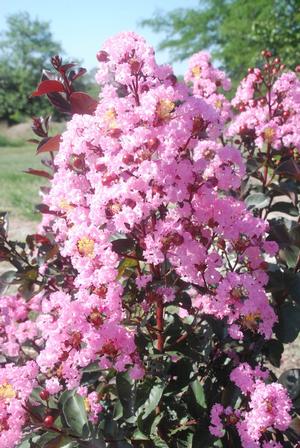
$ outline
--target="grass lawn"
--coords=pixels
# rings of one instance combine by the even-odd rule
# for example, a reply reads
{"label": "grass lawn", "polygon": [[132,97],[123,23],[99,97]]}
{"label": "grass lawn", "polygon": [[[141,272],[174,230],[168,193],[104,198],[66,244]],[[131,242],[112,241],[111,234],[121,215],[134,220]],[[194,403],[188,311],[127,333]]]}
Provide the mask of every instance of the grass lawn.
{"label": "grass lawn", "polygon": [[40,214],[35,211],[35,205],[40,202],[38,193],[39,187],[47,182],[48,180],[24,173],[23,171],[29,168],[41,168],[40,156],[35,156],[35,146],[26,144],[23,146],[0,146],[0,210],[9,212],[10,216],[19,220],[40,221]]}
{"label": "grass lawn", "polygon": [[[8,211],[11,221],[18,226],[23,223],[32,223],[40,221],[41,215],[35,210],[35,206],[40,203],[39,190],[40,186],[47,184],[47,179],[27,174],[23,172],[29,168],[47,169],[41,163],[42,158],[48,157],[48,155],[35,156],[36,145],[27,143],[27,140],[34,137],[31,127],[31,122],[26,122],[9,128],[0,122],[0,211]],[[64,123],[55,123],[51,128],[50,136],[62,131],[64,127]]]}

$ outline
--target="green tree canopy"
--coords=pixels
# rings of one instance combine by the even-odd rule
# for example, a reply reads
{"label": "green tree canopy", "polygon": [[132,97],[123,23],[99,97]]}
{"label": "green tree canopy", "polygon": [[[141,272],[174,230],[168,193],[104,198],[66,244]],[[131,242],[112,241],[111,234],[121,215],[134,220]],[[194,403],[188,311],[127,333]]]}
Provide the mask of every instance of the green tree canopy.
{"label": "green tree canopy", "polygon": [[31,19],[27,12],[21,12],[9,16],[7,19],[7,29],[2,33],[0,43],[0,119],[5,119],[9,121],[17,121],[24,116],[45,113],[50,109],[46,100],[28,100],[31,93],[35,88],[41,76],[41,69],[49,64],[50,57],[63,51],[60,44],[55,41],[51,32],[49,22],[41,21],[37,19]]}
{"label": "green tree canopy", "polygon": [[156,12],[152,18],[143,21],[141,25],[150,26],[155,32],[164,32],[165,36],[160,45],[160,49],[170,49],[174,60],[182,60],[194,53],[203,49],[210,49],[214,55],[234,81],[238,81],[243,77],[248,66],[256,63],[261,50],[266,48],[272,51],[275,55],[280,56],[287,66],[293,68],[300,63],[300,0],[200,0],[198,7],[187,9],[177,9],[168,13]]}

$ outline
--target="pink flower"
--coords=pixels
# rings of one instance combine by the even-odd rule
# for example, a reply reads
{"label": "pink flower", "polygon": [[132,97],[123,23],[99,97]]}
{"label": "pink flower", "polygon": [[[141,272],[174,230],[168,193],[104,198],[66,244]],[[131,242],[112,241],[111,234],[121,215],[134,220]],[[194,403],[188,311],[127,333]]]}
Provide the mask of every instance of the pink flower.
{"label": "pink flower", "polygon": [[287,429],[291,421],[291,417],[290,413],[291,409],[291,401],[288,396],[286,391],[282,385],[277,383],[265,384],[261,381],[257,381],[251,393],[251,398],[249,404],[250,410],[244,413],[244,421],[237,427],[240,434],[242,441],[251,440],[257,443],[263,433],[273,428],[282,431]]}
{"label": "pink flower", "polygon": [[23,407],[36,384],[36,378],[38,371],[36,363],[32,361],[23,366],[19,367],[12,364],[7,364],[0,369],[0,447],[3,448],[13,447],[22,439],[22,429],[27,417],[26,411]]}
{"label": "pink flower", "polygon": [[221,404],[217,403],[212,406],[211,412],[211,416],[210,414],[211,423],[209,427],[209,431],[216,437],[223,437],[225,433],[226,427],[233,426],[237,425],[239,421],[240,417],[240,411],[232,409],[230,406],[224,408]]}
{"label": "pink flower", "polygon": [[257,366],[253,369],[248,363],[243,363],[234,369],[233,369],[230,375],[230,379],[239,387],[244,394],[251,393],[258,379],[266,380],[269,374],[269,371],[263,371]]}

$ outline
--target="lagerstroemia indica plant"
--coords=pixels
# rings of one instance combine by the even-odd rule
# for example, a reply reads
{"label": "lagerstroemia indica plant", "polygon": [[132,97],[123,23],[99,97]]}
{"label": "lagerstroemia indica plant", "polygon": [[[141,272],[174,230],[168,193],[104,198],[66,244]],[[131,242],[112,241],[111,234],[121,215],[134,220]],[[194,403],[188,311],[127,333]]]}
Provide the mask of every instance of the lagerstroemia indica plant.
{"label": "lagerstroemia indica plant", "polygon": [[[83,93],[74,91],[73,82],[84,70],[74,71],[74,64],[63,65],[59,56],[51,60],[56,73],[45,72],[35,95],[46,94],[55,106],[72,116],[62,136],[48,137],[48,120],[34,119],[34,131],[40,137],[38,153],[50,152],[51,158],[45,162],[49,170],[28,171],[50,179],[50,187],[43,187],[43,219],[38,233],[28,237],[26,244],[9,241],[3,220],[1,234],[1,260],[9,261],[16,268],[2,276],[2,283],[20,283],[18,294],[2,296],[0,304],[3,366],[0,370],[0,447],[187,447],[218,447],[273,448],[294,446],[297,436],[290,426],[299,406],[294,389],[287,391],[270,368],[270,363],[278,367],[284,342],[289,342],[297,337],[300,300],[295,291],[299,283],[299,235],[297,219],[299,169],[297,163],[299,151],[300,83],[295,73],[280,73],[285,69],[265,51],[266,65],[261,69],[252,69],[240,86],[232,103],[221,93],[230,89],[230,79],[213,67],[208,53],[202,52],[192,56],[184,82],[179,82],[169,66],[157,66],[153,51],[141,37],[129,32],[111,38],[97,55],[100,64],[96,79],[102,88],[98,103]],[[277,217],[280,212],[292,215],[292,219]],[[285,325],[292,313],[293,322],[290,329]],[[290,202],[275,199],[285,194]]]}

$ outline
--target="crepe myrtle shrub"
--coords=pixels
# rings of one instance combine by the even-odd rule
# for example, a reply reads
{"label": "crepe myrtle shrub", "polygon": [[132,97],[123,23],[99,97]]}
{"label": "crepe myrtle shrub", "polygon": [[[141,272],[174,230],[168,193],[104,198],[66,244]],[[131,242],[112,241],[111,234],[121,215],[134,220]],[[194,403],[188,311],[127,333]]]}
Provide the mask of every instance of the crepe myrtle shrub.
{"label": "crepe myrtle shrub", "polygon": [[[44,170],[28,170],[29,174],[42,176],[50,181],[42,190],[42,221],[36,234],[28,236],[25,243],[11,241],[8,236],[6,214],[2,212],[0,258],[13,267],[2,275],[0,399],[0,448],[61,447],[115,447],[206,448],[215,447],[274,448],[295,446],[297,438],[293,423],[299,409],[299,369],[290,370],[278,379],[271,366],[279,367],[284,344],[295,339],[299,326],[299,234],[298,221],[299,81],[295,73],[285,72],[281,62],[264,52],[265,64],[261,69],[252,69],[240,86],[231,104],[225,95],[231,83],[223,72],[213,67],[208,53],[200,52],[192,57],[184,82],[179,82],[168,65],[157,65],[152,48],[138,35],[127,31],[109,39],[98,53],[99,68],[96,77],[102,91],[97,101],[82,92],[74,92],[73,81],[85,72],[73,64],[63,64],[58,55],[52,58],[53,71],[45,71],[33,96],[47,95],[51,103],[69,117],[66,131],[61,135],[49,136],[49,119],[35,118],[33,122],[38,154],[49,155]],[[18,293],[5,289],[18,285]]]}

